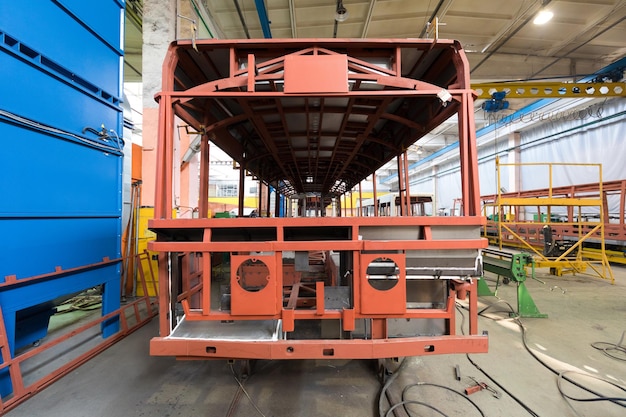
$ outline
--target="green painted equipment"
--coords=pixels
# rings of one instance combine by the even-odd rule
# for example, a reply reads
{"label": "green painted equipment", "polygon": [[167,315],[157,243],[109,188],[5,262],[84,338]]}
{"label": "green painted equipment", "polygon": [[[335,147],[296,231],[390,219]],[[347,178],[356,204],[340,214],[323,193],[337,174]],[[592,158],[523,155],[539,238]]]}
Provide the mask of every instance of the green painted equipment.
{"label": "green painted equipment", "polygon": [[498,280],[495,292],[491,292],[483,278],[479,282],[479,295],[496,295],[498,283],[502,276],[504,285],[513,280],[517,285],[517,298],[518,316],[525,318],[545,318],[548,314],[542,314],[537,307],[525,284],[527,276],[527,268],[531,266],[531,278],[535,279],[535,265],[533,257],[529,254],[525,253],[514,254],[490,249],[486,249],[482,251],[483,257],[483,269],[498,275]]}

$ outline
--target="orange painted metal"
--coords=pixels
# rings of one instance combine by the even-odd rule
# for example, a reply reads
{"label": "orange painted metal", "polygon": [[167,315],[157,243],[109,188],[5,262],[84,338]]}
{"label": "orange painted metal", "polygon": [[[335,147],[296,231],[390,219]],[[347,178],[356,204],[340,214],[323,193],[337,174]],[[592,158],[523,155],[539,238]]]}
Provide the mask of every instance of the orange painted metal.
{"label": "orange painted metal", "polygon": [[[58,380],[120,340],[143,326],[158,314],[155,305],[159,299],[148,296],[146,280],[146,272],[143,267],[144,263],[150,265],[148,252],[144,252],[133,257],[137,265],[139,273],[138,285],[142,285],[144,296],[124,305],[117,310],[90,321],[69,332],[50,339],[38,346],[19,354],[12,358],[8,347],[5,326],[0,307],[0,349],[2,356],[1,370],[8,369],[12,385],[12,395],[8,398],[0,399],[0,415],[4,414],[36,394],[51,384]],[[62,365],[50,372],[42,376],[38,375],[36,380],[32,381],[32,376],[29,383],[24,382],[21,366],[25,361],[35,358],[39,355],[98,326],[115,317],[119,317],[121,328],[116,334],[102,340],[99,344],[76,356],[70,358]],[[122,258],[111,261],[107,260],[104,262],[121,262]],[[81,268],[92,268],[92,264]],[[41,279],[41,277],[35,277],[32,279]]]}
{"label": "orange painted metal", "polygon": [[380,338],[365,340],[295,340],[260,341],[249,342],[241,341],[182,339],[153,338],[151,342],[150,353],[156,356],[176,356],[177,352],[181,359],[197,358],[212,359],[364,359],[447,354],[470,353],[485,353],[487,348],[487,337],[482,335],[464,336],[436,336],[386,339]]}
{"label": "orange painted metal", "polygon": [[348,86],[347,55],[327,55],[323,56],[311,55],[289,55],[285,57],[285,85],[284,89],[285,93],[293,94],[312,93],[348,93]]}
{"label": "orange painted metal", "polygon": [[360,258],[362,265],[371,266],[375,260],[379,260],[393,263],[397,266],[398,272],[397,278],[389,281],[392,288],[384,290],[373,287],[377,280],[369,278],[368,268],[362,268],[361,273],[360,282],[362,283],[360,297],[360,312],[364,314],[385,314],[390,315],[406,313],[406,289],[405,258],[403,254],[363,254]]}
{"label": "orange painted metal", "polygon": [[[201,40],[194,44],[181,40],[170,47],[163,69],[163,91],[158,95],[160,114],[155,218],[148,225],[158,236],[149,249],[159,252],[159,273],[170,279],[160,281],[160,336],[151,340],[150,353],[188,359],[273,359],[374,358],[487,351],[488,338],[478,333],[476,278],[482,273],[480,251],[488,242],[479,236],[486,219],[481,216],[469,65],[458,42],[426,40],[271,39],[267,40]],[[172,219],[173,183],[174,113],[239,163],[241,190],[247,171],[260,181],[260,215],[270,212],[269,186],[286,198],[293,211],[282,217]],[[463,210],[460,216],[407,216],[411,200],[406,149],[454,114],[458,116]],[[400,173],[403,217],[362,217],[362,206],[353,207],[352,192],[366,178],[397,156]],[[456,298],[468,298],[469,333],[456,335]],[[203,197],[207,191],[208,152],[201,152]],[[197,270],[177,266],[191,258],[201,259]],[[239,194],[239,215],[243,215],[243,193]],[[437,263],[437,259],[447,259],[448,250],[455,261]],[[217,267],[210,260],[221,258],[225,264]],[[330,210],[344,217],[325,217]],[[304,217],[312,212],[321,217]]]}
{"label": "orange painted metal", "polygon": [[278,286],[275,256],[253,256],[231,255],[231,314],[236,316],[243,315],[276,315],[281,307],[277,303],[276,293]]}
{"label": "orange painted metal", "polygon": [[[604,226],[605,239],[613,251],[622,251],[626,245],[626,226],[625,217],[619,213],[626,213],[626,180],[617,180],[598,183],[579,184],[567,186],[503,193],[499,197],[504,199],[521,198],[537,200],[537,212],[541,212],[542,199],[550,196],[557,202],[561,199],[585,199],[596,200],[603,199],[605,212],[604,217],[605,221]],[[556,240],[569,239],[578,239],[581,233],[577,224],[577,215],[573,207],[569,207],[565,216],[557,222],[550,222]],[[512,229],[527,242],[534,246],[543,247],[542,222],[523,224],[519,218],[519,212],[515,212],[513,221],[521,223],[510,225]],[[491,220],[486,223],[485,235],[497,242],[497,221]],[[616,199],[619,203],[619,211],[612,213],[608,211],[607,198]],[[486,195],[480,198],[485,205],[495,205],[499,195]],[[520,243],[517,239],[506,234],[501,237],[503,245],[514,245]],[[590,236],[598,242],[601,238],[599,231]],[[586,233],[588,229],[581,232]]]}

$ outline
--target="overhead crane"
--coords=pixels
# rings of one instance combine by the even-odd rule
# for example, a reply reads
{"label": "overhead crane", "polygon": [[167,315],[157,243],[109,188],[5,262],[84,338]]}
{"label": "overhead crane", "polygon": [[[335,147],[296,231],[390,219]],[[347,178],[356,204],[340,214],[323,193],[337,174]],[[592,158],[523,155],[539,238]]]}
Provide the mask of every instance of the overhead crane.
{"label": "overhead crane", "polygon": [[510,82],[477,83],[472,83],[472,88],[477,92],[477,100],[483,99],[487,100],[492,99],[494,94],[499,93],[505,93],[505,99],[576,98],[593,98],[626,97],[626,82],[538,82],[534,81],[522,82]]}
{"label": "overhead crane", "polygon": [[[624,249],[626,238],[623,237],[623,215],[619,220],[619,225],[612,222],[606,208],[606,199],[608,194],[617,194],[622,201],[624,197],[622,181],[604,182],[574,185],[557,190],[551,188],[510,193],[500,193],[496,196],[480,196],[486,208],[494,208],[493,217],[489,216],[485,233],[493,244],[516,246],[526,249],[534,246],[538,258],[537,265],[550,267],[551,271],[560,276],[564,271],[585,272],[588,264],[599,261],[602,268],[592,268],[601,278],[613,280],[609,262],[624,263]],[[598,76],[589,82],[538,82],[534,81],[520,82],[473,83],[472,87],[476,92],[478,100],[482,99],[487,100],[482,106],[485,111],[495,112],[506,109],[506,100],[511,99],[578,98],[597,98],[626,97],[626,82],[617,81],[615,76]],[[564,196],[577,196],[584,192],[584,199],[575,203],[585,205],[590,196],[596,196],[602,215],[600,224],[587,225],[590,229],[597,228],[591,237],[577,232],[584,226],[566,227],[570,224],[585,221],[578,217],[575,221],[571,206],[568,212],[569,220],[553,222],[550,217],[545,221],[534,222],[534,228],[526,221],[519,224],[518,214],[525,205],[535,206],[537,198],[551,197],[556,192]],[[560,253],[549,260],[540,252],[544,245],[541,228],[546,224],[550,227],[551,233],[559,239],[566,238],[568,243]],[[578,258],[574,263],[570,260],[562,260],[562,252],[574,253]],[[564,199],[558,198],[548,203],[548,212],[551,206],[562,206]],[[571,247],[578,240],[580,248],[572,252]],[[515,216],[515,219],[507,217],[506,210],[510,211],[509,216]],[[605,244],[605,228],[609,242]],[[509,229],[511,221],[514,225],[514,231]],[[617,73],[622,74],[624,68],[620,68]],[[502,225],[507,228],[506,232],[502,230]],[[596,242],[588,243],[595,238]]]}

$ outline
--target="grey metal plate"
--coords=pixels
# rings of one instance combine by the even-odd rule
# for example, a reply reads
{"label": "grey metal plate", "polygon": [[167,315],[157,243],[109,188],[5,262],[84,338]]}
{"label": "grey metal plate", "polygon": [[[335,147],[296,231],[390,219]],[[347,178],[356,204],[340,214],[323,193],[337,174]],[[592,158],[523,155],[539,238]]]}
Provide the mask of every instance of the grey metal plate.
{"label": "grey metal plate", "polygon": [[175,328],[168,338],[197,339],[219,340],[242,341],[260,340],[269,341],[278,340],[281,332],[281,324],[279,320],[263,320],[226,322],[216,321],[188,321],[183,319]]}

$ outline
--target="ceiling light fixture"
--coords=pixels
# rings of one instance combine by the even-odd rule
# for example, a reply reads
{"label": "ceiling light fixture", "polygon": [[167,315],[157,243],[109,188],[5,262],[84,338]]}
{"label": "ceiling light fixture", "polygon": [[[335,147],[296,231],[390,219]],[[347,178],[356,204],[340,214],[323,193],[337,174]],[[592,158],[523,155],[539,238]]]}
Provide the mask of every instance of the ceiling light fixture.
{"label": "ceiling light fixture", "polygon": [[543,10],[541,10],[537,15],[533,21],[533,23],[537,25],[541,25],[546,23],[552,19],[553,15],[553,13],[549,11]]}
{"label": "ceiling light fixture", "polygon": [[344,6],[342,0],[339,0],[337,4],[335,19],[338,22],[344,22],[348,17],[348,12],[346,8]]}

